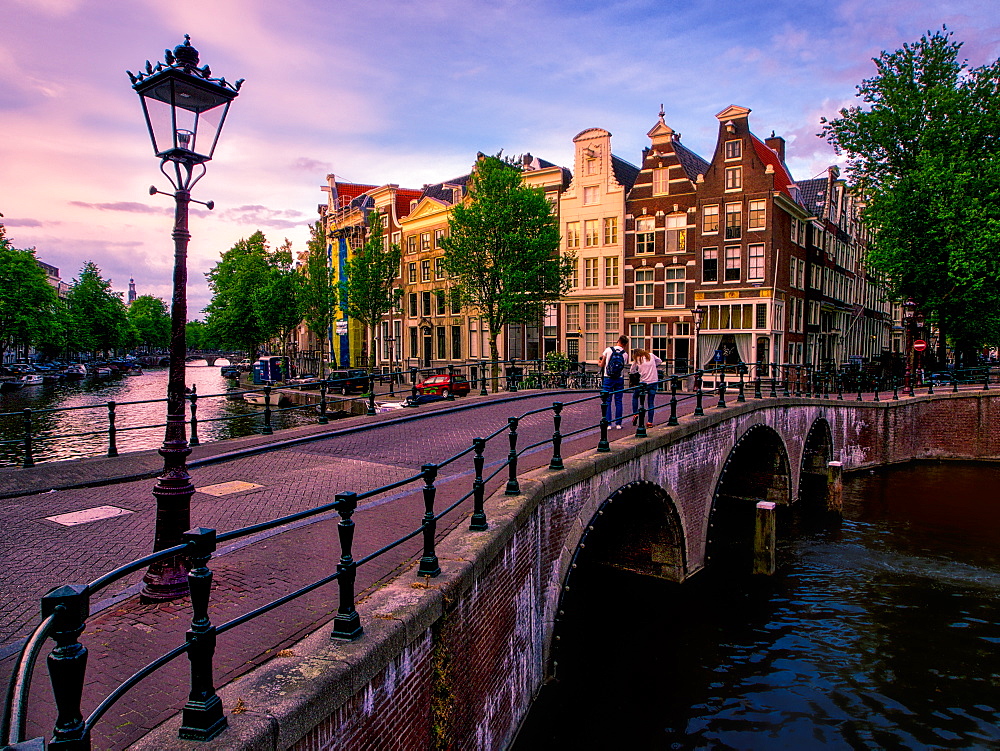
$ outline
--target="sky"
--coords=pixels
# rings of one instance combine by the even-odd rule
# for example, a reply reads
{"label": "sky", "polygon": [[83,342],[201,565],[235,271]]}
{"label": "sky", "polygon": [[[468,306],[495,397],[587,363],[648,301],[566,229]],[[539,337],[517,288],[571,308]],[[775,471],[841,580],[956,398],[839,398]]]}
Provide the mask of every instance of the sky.
{"label": "sky", "polygon": [[38,258],[59,268],[65,281],[75,278],[86,261],[94,261],[119,292],[134,278],[138,292],[171,300],[173,199],[149,195],[149,185],[170,189],[153,154],[138,100],[125,71],[138,72],[189,36],[214,75],[244,80],[205,178],[194,188],[194,199],[216,202],[214,212],[194,205],[190,223],[188,318],[198,318],[211,298],[205,275],[234,243],[260,229],[274,246],[289,238],[295,250],[303,250],[329,173],[345,181],[417,188],[468,173],[477,152],[533,155],[571,168],[573,136],[589,127],[608,129],[615,155],[637,164],[661,105],[684,144],[707,159],[714,150],[718,113],[732,103],[751,108],[750,128],[762,138],[774,131],[787,140],[787,161],[795,179],[809,179],[839,159],[820,137],[820,119],[856,102],[856,85],[875,73],[871,58],[946,25],[973,66],[1000,58],[1000,17],[996,0],[750,0],[744,2],[637,0],[413,0],[11,0],[0,2],[0,213],[14,247],[35,247]]}

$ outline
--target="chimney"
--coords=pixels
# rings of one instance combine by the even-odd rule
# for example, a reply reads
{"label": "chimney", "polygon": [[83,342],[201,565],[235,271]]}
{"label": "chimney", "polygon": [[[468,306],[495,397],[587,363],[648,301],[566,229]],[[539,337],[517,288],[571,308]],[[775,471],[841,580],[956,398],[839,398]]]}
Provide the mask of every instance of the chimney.
{"label": "chimney", "polygon": [[773,130],[771,136],[765,140],[765,144],[776,152],[780,160],[783,162],[785,161],[785,142],[784,138],[775,135]]}

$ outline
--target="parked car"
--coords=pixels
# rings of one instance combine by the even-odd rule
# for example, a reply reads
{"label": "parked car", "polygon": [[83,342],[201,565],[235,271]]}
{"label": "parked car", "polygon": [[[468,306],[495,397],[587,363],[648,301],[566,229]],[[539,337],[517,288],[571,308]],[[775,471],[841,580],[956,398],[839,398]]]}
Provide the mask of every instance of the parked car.
{"label": "parked car", "polygon": [[221,376],[225,378],[239,379],[241,372],[238,365],[234,365],[230,364],[230,365],[221,366]]}
{"label": "parked car", "polygon": [[456,375],[449,380],[449,375],[435,375],[426,378],[416,385],[418,393],[426,395],[439,395],[446,398],[451,392],[456,396],[462,396],[468,394],[470,390],[470,385],[467,378],[463,375]]}
{"label": "parked car", "polygon": [[330,382],[330,389],[335,392],[344,395],[348,395],[354,393],[367,393],[369,386],[368,372],[362,369],[332,370],[327,377]]}
{"label": "parked car", "polygon": [[237,369],[241,372],[249,372],[252,370],[253,362],[249,358],[245,358],[236,365]]}

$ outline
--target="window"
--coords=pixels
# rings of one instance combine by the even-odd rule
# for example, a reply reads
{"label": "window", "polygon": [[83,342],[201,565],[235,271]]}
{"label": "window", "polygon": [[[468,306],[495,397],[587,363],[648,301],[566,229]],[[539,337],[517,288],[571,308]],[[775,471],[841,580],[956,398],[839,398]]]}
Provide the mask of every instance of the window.
{"label": "window", "polygon": [[666,217],[665,224],[665,253],[683,253],[686,249],[686,216],[682,214],[674,214]]}
{"label": "window", "polygon": [[654,271],[650,269],[645,270],[637,270],[635,273],[635,308],[652,308],[654,303],[653,298],[653,285]]}
{"label": "window", "polygon": [[618,221],[617,217],[609,217],[603,219],[604,241],[604,245],[613,245],[618,243]]}
{"label": "window", "polygon": [[570,262],[570,271],[569,286],[571,289],[575,289],[579,287],[579,265],[577,259],[572,259]]}
{"label": "window", "polygon": [[443,290],[435,290],[436,306],[436,315],[443,316],[446,314],[446,298]]}
{"label": "window", "polygon": [[588,186],[583,188],[583,205],[599,204],[599,190],[598,186]]}
{"label": "window", "polygon": [[566,222],[566,248],[578,248],[580,245],[580,222]]}
{"label": "window", "polygon": [[431,245],[430,242],[431,238],[431,234],[429,233],[422,233],[420,237],[420,247],[421,251],[425,251],[430,250]]}
{"label": "window", "polygon": [[652,170],[653,188],[653,195],[665,195],[669,193],[669,168],[656,168]]}
{"label": "window", "polygon": [[585,333],[585,360],[591,361],[595,361],[599,359],[599,341],[600,337],[599,333]]}
{"label": "window", "polygon": [[742,167],[730,167],[725,169],[725,190],[739,190],[742,186]]}
{"label": "window", "polygon": [[751,244],[748,248],[748,264],[747,279],[758,281],[764,279],[764,244]]}
{"label": "window", "polygon": [[409,333],[409,357],[418,357],[418,338],[417,327],[408,327]]}
{"label": "window", "polygon": [[584,243],[585,247],[596,247],[599,243],[598,224],[597,220],[586,220],[584,223]]}
{"label": "window", "polygon": [[430,281],[431,277],[431,262],[428,258],[420,262],[421,274],[421,281]]}
{"label": "window", "polygon": [[729,240],[734,239],[740,239],[742,232],[742,224],[741,215],[742,207],[740,203],[731,203],[725,205],[725,218],[726,222],[725,231],[725,239]]}
{"label": "window", "polygon": [[791,257],[789,264],[789,286],[793,288],[797,288],[797,273],[798,261],[795,257]]}
{"label": "window", "polygon": [[414,262],[408,264],[408,279],[409,283],[416,283],[417,279],[417,270],[416,263]]}
{"label": "window", "polygon": [[683,306],[685,303],[685,285],[686,271],[685,267],[673,267],[665,269],[666,280],[664,306]]}
{"label": "window", "polygon": [[566,327],[567,331],[578,331],[580,328],[580,320],[579,303],[572,303],[570,304],[566,304],[565,310],[566,314]]}
{"label": "window", "polygon": [[599,259],[595,258],[588,258],[584,260],[584,286],[588,288],[599,287],[599,278],[598,267]]}
{"label": "window", "polygon": [[406,238],[406,245],[407,253],[412,253],[416,252],[416,236],[411,235]]}
{"label": "window", "polygon": [[803,289],[805,288],[805,260],[800,258],[798,266],[798,288]]}
{"label": "window", "polygon": [[741,158],[742,153],[741,148],[742,144],[741,140],[731,140],[725,142],[725,160]]}
{"label": "window", "polygon": [[445,272],[443,262],[443,257],[437,257],[434,261],[434,267],[435,279],[441,280],[445,278]]}
{"label": "window", "polygon": [[740,281],[741,253],[741,246],[726,246],[725,251],[725,276],[724,281],[728,282],[733,281]]}
{"label": "window", "polygon": [[662,323],[658,323],[651,326],[652,340],[652,354],[663,360],[667,360],[668,332],[668,324]]}
{"label": "window", "polygon": [[600,310],[600,305],[597,303],[586,303],[584,308],[585,318],[584,317],[585,330],[590,331],[595,331],[600,329],[600,320],[599,316]]}
{"label": "window", "polygon": [[439,229],[434,231],[434,248],[442,248],[442,241],[445,236],[445,230]]}
{"label": "window", "polygon": [[423,316],[431,316],[431,299],[432,295],[431,291],[425,291],[421,293],[421,306],[422,310],[421,312]]}
{"label": "window", "polygon": [[616,287],[619,283],[619,259],[616,255],[604,258],[605,284],[606,287]]}
{"label": "window", "polygon": [[393,232],[391,235],[391,244],[398,246],[401,244],[401,232]]}
{"label": "window", "polygon": [[646,348],[645,341],[645,324],[630,324],[629,332],[631,347],[644,349]]}
{"label": "window", "polygon": [[719,205],[708,205],[703,207],[703,233],[715,233],[719,231]]}
{"label": "window", "polygon": [[646,254],[654,252],[654,236],[655,220],[651,217],[644,217],[636,220],[636,254]]}
{"label": "window", "polygon": [[756,306],[756,313],[755,328],[760,329],[767,329],[767,305],[764,303],[758,303]]}
{"label": "window", "polygon": [[718,282],[718,247],[703,248],[702,275],[702,282]]}
{"label": "window", "polygon": [[462,352],[461,341],[461,326],[453,325],[451,328],[452,347],[451,358],[458,361],[462,357],[461,350]]}
{"label": "window", "polygon": [[765,229],[765,220],[766,204],[765,200],[750,200],[748,208],[748,229]]}
{"label": "window", "polygon": [[418,314],[417,293],[409,293],[408,299],[409,305],[409,316],[412,318],[416,318]]}
{"label": "window", "polygon": [[620,306],[619,302],[605,302],[605,331],[608,336],[613,336],[616,341],[620,327]]}
{"label": "window", "polygon": [[596,175],[598,172],[599,161],[595,158],[586,158],[584,162],[586,175]]}
{"label": "window", "polygon": [[457,288],[453,288],[450,292],[451,304],[451,315],[460,315],[462,311],[462,304],[461,297]]}
{"label": "window", "polygon": [[436,326],[437,352],[437,359],[442,360],[447,359],[446,338],[446,330],[444,326]]}

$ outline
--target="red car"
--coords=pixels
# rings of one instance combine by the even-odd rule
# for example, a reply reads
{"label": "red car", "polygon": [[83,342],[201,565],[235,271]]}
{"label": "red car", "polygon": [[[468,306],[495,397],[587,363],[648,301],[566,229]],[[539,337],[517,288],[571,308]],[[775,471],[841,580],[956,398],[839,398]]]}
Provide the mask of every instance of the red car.
{"label": "red car", "polygon": [[470,390],[470,385],[466,377],[462,375],[454,375],[449,382],[449,375],[435,375],[426,378],[415,386],[418,392],[424,395],[439,395],[445,397],[452,393],[456,396],[462,396],[468,394]]}

